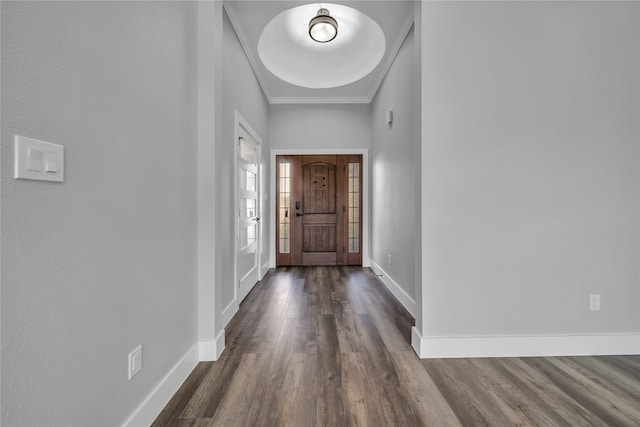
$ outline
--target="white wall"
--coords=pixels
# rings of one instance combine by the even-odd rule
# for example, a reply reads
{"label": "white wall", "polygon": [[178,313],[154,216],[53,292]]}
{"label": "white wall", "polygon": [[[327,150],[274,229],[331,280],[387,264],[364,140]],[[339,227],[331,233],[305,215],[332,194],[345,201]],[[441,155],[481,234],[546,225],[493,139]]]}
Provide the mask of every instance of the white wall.
{"label": "white wall", "polygon": [[[224,47],[223,52],[223,140],[216,144],[217,217],[216,222],[216,282],[221,290],[221,322],[215,322],[223,327],[228,319],[223,318],[234,313],[240,301],[235,301],[235,287],[233,263],[233,251],[235,247],[234,213],[234,190],[233,186],[234,168],[234,149],[236,141],[234,136],[235,110],[243,117],[258,134],[262,140],[262,163],[264,190],[263,196],[264,202],[268,202],[269,152],[269,110],[267,101],[226,13],[224,17],[223,40]],[[269,224],[271,220],[267,209],[262,212],[262,224]],[[268,248],[266,228],[263,237],[264,248]],[[263,249],[263,254],[269,254],[268,249]],[[266,258],[263,263],[269,262]]]}
{"label": "white wall", "polygon": [[[639,233],[639,107],[640,3],[612,2],[425,2],[422,6],[422,145],[423,269],[422,324],[417,326],[424,337],[439,337],[593,335],[640,332]],[[602,311],[589,312],[590,293],[602,294]]]}
{"label": "white wall", "polygon": [[[2,426],[68,425],[112,426],[120,424],[196,341],[196,52],[196,6],[187,2],[2,2],[2,309]],[[14,133],[65,145],[66,178],[63,184],[13,180],[13,137]],[[143,370],[129,382],[127,378],[127,354],[139,344],[143,345]]]}
{"label": "white wall", "polygon": [[[419,94],[415,89],[415,67],[414,32],[411,30],[401,47],[393,63],[381,85],[372,103],[371,109],[372,125],[372,138],[371,161],[372,165],[371,218],[371,255],[373,268],[383,275],[382,279],[406,308],[415,315],[416,310],[415,295],[416,289],[415,264],[422,261],[416,258],[415,244],[420,239],[415,227],[420,220],[416,216],[416,176],[419,170],[414,160],[418,152],[419,141],[415,134],[415,101]],[[387,109],[393,109],[393,124],[387,125],[386,114]],[[392,256],[392,263],[388,262],[388,255]]]}
{"label": "white wall", "polygon": [[368,149],[371,145],[371,125],[370,106],[366,104],[325,104],[313,105],[270,105],[270,143],[272,149]]}

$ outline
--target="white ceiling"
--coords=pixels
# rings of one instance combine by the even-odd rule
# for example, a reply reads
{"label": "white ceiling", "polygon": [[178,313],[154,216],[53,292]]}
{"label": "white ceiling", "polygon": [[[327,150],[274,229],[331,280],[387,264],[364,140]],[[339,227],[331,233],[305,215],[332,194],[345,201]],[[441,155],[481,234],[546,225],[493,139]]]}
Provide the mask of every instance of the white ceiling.
{"label": "white ceiling", "polygon": [[318,8],[316,4],[310,4],[289,9],[281,13],[271,20],[264,29],[258,43],[258,51],[260,59],[267,69],[281,79],[292,84],[309,88],[329,88],[343,86],[359,80],[369,74],[379,64],[385,53],[386,41],[381,27],[372,19],[355,9],[343,5],[331,3],[322,3],[323,7],[330,11],[330,16],[337,20],[338,28],[336,37],[328,43],[315,42],[309,35],[308,25],[302,25],[317,15]]}
{"label": "white ceiling", "polygon": [[[373,67],[373,70],[355,82],[337,87],[323,88],[310,88],[292,84],[278,77],[268,69],[260,58],[258,47],[262,33],[272,20],[285,11],[299,6],[313,4],[316,11],[323,3],[293,0],[277,1],[264,0],[258,1],[226,0],[224,4],[228,15],[258,79],[270,103],[274,104],[291,103],[369,103],[373,97],[413,23],[414,13],[414,2],[401,0],[348,1],[332,2],[353,8],[375,21],[383,31],[385,48],[379,63],[372,62],[372,56],[375,56],[375,46],[368,46],[365,40],[358,42],[357,33],[347,45],[340,45],[340,52],[336,56],[336,69],[345,74],[344,79],[334,75],[330,77],[335,81],[348,80],[349,76],[361,75]],[[317,82],[311,81],[309,74],[294,76],[295,70],[304,70],[303,63],[308,67],[313,65],[312,61],[316,60],[326,65],[327,56],[319,55],[310,47],[307,52],[299,52],[287,56],[281,52],[274,52],[279,67],[274,68],[274,63],[270,63],[270,68],[278,71],[288,80],[316,87],[325,85],[319,77]],[[308,19],[299,24],[306,34]],[[331,42],[325,45],[330,56]],[[344,30],[338,21],[339,31]],[[282,70],[287,70],[287,75],[282,74]]]}

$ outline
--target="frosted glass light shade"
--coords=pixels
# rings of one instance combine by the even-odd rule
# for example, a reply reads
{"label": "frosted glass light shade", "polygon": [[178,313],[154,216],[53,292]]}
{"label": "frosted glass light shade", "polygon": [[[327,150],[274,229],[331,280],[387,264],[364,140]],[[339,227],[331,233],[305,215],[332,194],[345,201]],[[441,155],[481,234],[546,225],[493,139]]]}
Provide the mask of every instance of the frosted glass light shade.
{"label": "frosted glass light shade", "polygon": [[337,35],[338,25],[336,20],[329,15],[329,10],[320,8],[316,17],[312,18],[309,24],[309,36],[315,41],[321,43],[325,43],[334,39]]}

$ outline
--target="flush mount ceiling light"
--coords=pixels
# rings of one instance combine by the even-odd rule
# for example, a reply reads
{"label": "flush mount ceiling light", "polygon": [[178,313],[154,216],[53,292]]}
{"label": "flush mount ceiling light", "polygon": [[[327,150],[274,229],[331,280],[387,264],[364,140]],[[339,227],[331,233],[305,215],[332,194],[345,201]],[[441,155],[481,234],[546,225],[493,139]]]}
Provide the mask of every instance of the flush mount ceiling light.
{"label": "flush mount ceiling light", "polygon": [[334,18],[330,16],[329,10],[320,7],[316,15],[309,23],[309,36],[315,41],[321,43],[326,43],[332,40],[337,36],[338,26],[337,22]]}

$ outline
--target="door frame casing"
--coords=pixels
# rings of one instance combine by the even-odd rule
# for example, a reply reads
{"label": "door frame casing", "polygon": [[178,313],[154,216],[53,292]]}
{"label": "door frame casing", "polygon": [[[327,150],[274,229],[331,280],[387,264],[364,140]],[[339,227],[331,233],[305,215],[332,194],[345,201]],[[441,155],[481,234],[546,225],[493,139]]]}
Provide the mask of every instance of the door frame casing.
{"label": "door frame casing", "polygon": [[[276,156],[281,155],[362,155],[362,267],[370,267],[369,250],[369,155],[368,157],[369,150],[360,148],[348,149],[272,149],[270,152],[270,173],[269,180],[270,184],[269,193],[269,212],[277,219],[276,206]],[[276,264],[276,226],[275,221],[269,221],[268,227],[269,231],[269,268],[275,268]]]}

